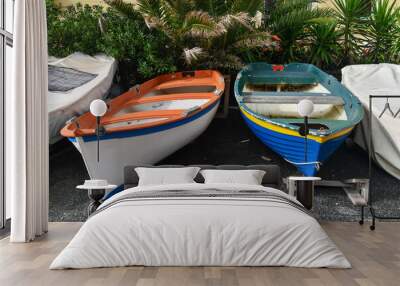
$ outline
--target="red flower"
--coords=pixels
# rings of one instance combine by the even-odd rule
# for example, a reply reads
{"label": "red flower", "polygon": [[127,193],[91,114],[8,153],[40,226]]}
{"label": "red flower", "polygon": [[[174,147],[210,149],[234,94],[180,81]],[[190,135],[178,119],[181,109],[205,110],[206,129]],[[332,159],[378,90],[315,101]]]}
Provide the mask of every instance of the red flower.
{"label": "red flower", "polygon": [[271,40],[272,38],[272,41],[280,42],[281,40],[279,36],[277,35],[272,35]]}
{"label": "red flower", "polygon": [[272,69],[274,72],[280,71],[283,71],[284,70],[284,66],[282,65],[274,65],[273,64]]}

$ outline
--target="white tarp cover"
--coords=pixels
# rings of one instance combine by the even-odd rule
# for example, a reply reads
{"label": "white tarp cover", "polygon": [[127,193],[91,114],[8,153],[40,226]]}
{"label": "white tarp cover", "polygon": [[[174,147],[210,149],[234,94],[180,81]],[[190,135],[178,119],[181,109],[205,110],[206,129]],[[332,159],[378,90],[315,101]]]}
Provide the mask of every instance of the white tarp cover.
{"label": "white tarp cover", "polygon": [[294,200],[282,191],[257,185],[231,184],[192,184],[141,186],[125,190],[107,200],[99,208],[104,210],[89,218],[69,244],[51,264],[50,269],[106,267],[113,267],[133,265],[158,266],[203,266],[207,265],[224,266],[280,266],[350,268],[351,265],[314,218],[295,207],[276,200],[253,199],[249,197],[206,197],[200,198],[195,196],[183,197],[159,198],[155,197],[136,200],[118,200],[122,197],[128,198],[136,193],[157,192],[172,190],[198,192],[210,190],[225,191],[262,191]]}
{"label": "white tarp cover", "polygon": [[70,68],[97,75],[94,79],[79,87],[73,89],[67,92],[48,92],[49,133],[50,139],[50,143],[54,143],[61,138],[59,133],[65,122],[74,116],[85,112],[89,110],[89,105],[92,100],[105,97],[110,89],[116,69],[116,62],[114,58],[102,54],[91,56],[80,53],[75,53],[60,59],[53,57],[49,58],[49,65]]}
{"label": "white tarp cover", "polygon": [[[369,95],[400,95],[400,65],[388,64],[372,64],[370,65],[356,65],[348,66],[342,69],[342,82],[353,94],[359,98],[363,105],[366,112],[363,120],[358,126],[355,131],[355,142],[364,149],[368,151],[369,131],[369,118],[368,114],[369,102]],[[400,179],[400,113],[395,119],[388,109],[379,119],[387,101],[395,115],[400,108],[400,98],[393,98],[386,100],[386,98],[373,99],[372,118],[372,132],[373,136],[372,140],[373,158],[385,171],[397,178]]]}

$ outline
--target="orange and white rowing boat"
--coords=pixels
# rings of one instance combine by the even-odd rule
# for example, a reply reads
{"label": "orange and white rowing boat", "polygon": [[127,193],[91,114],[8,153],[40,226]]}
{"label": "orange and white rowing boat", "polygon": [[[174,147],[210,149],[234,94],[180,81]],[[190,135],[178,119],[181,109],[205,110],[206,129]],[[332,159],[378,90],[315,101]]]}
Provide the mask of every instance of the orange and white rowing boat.
{"label": "orange and white rowing boat", "polygon": [[107,179],[112,184],[121,185],[123,181],[123,168],[128,165],[154,164],[181,148],[196,138],[208,127],[216,112],[225,86],[223,77],[218,71],[203,70],[190,72],[180,72],[159,76],[133,88],[129,91],[108,102],[108,111],[100,121],[103,131],[100,137],[101,145],[101,161],[97,163],[97,153],[96,118],[88,112],[71,121],[61,130],[61,134],[69,139],[81,153],[91,178]]}

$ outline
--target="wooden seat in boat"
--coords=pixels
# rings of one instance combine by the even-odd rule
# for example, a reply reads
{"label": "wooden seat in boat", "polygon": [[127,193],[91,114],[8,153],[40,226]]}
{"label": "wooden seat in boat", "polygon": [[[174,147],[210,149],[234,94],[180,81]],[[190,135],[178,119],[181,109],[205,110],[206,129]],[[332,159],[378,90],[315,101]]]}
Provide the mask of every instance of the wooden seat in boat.
{"label": "wooden seat in boat", "polygon": [[186,87],[205,86],[210,86],[210,79],[206,77],[204,78],[185,78],[168,81],[163,83],[159,84],[152,89],[156,90],[169,89]]}
{"label": "wooden seat in boat", "polygon": [[302,100],[307,99],[311,100],[315,104],[326,104],[339,106],[343,106],[345,103],[342,97],[335,96],[315,93],[312,94],[308,93],[296,93],[292,92],[290,93],[282,93],[283,95],[276,95],[276,93],[271,93],[271,95],[244,95],[242,98],[242,102],[245,103],[271,104],[296,104]]}
{"label": "wooden seat in boat", "polygon": [[206,99],[217,96],[213,93],[176,93],[174,94],[169,94],[161,95],[146,97],[136,97],[130,100],[124,104],[125,106],[133,104],[139,104],[146,103],[163,101],[178,100],[199,99]]}
{"label": "wooden seat in boat", "polygon": [[314,75],[306,72],[286,72],[283,74],[281,74],[274,72],[265,73],[265,72],[261,74],[248,75],[247,78],[250,83],[254,84],[258,83],[267,84],[283,84],[281,83],[290,84],[315,84],[319,81]]}

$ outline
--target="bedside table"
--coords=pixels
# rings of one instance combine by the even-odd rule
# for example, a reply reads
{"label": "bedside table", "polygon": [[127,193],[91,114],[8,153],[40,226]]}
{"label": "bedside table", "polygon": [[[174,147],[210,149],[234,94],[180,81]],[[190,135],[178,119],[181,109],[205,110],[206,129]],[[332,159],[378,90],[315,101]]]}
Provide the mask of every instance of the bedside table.
{"label": "bedside table", "polygon": [[287,178],[288,184],[289,195],[296,197],[297,200],[304,205],[304,207],[310,210],[312,209],[314,196],[314,182],[322,179],[319,177],[292,176]]}
{"label": "bedside table", "polygon": [[106,180],[85,180],[85,183],[76,187],[79,190],[87,190],[90,201],[89,206],[88,204],[87,211],[89,217],[98,207],[99,207],[101,203],[101,199],[103,198],[106,193],[107,190],[109,190],[113,189],[117,187],[116,185],[109,185]]}

